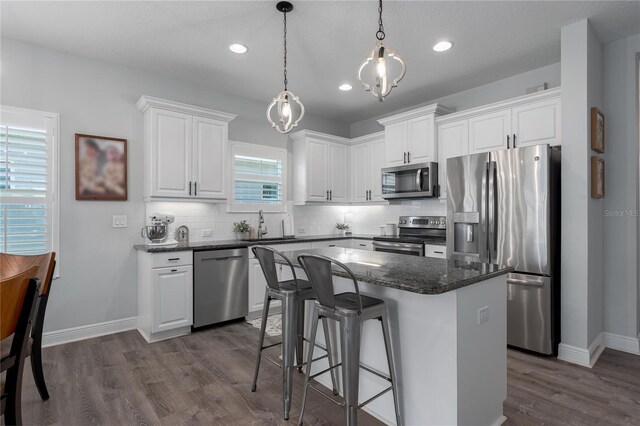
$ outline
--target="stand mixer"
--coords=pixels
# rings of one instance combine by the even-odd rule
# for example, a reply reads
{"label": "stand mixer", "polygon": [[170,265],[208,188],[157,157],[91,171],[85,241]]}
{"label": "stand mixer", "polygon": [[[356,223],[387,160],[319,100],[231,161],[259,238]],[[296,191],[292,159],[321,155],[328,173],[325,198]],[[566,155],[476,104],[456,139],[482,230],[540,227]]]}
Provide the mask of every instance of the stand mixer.
{"label": "stand mixer", "polygon": [[177,242],[173,236],[173,232],[170,225],[175,221],[175,215],[164,213],[154,213],[149,216],[151,224],[142,228],[141,231],[141,236],[151,241],[146,245],[168,245],[177,244]]}

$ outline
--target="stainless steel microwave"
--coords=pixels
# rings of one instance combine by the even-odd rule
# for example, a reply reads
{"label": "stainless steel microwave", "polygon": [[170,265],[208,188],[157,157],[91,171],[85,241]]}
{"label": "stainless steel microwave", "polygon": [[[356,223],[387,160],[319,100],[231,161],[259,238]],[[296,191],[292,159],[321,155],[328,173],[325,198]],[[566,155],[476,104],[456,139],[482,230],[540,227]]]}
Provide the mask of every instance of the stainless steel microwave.
{"label": "stainless steel microwave", "polygon": [[419,198],[434,197],[438,196],[438,164],[434,162],[423,163],[384,168],[381,170],[382,174],[382,198],[386,199]]}

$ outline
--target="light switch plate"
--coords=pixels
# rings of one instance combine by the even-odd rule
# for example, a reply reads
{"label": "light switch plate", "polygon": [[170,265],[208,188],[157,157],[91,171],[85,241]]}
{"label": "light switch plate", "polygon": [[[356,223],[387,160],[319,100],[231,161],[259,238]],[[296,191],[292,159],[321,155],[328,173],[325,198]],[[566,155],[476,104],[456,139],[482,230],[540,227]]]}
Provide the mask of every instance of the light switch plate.
{"label": "light switch plate", "polygon": [[112,227],[117,228],[126,228],[127,226],[127,215],[113,215],[112,218]]}
{"label": "light switch plate", "polygon": [[302,226],[299,226],[297,230],[297,233],[300,234],[305,234],[306,232],[306,228]]}
{"label": "light switch plate", "polygon": [[213,230],[211,229],[203,229],[202,232],[202,237],[205,238],[212,238],[213,236]]}

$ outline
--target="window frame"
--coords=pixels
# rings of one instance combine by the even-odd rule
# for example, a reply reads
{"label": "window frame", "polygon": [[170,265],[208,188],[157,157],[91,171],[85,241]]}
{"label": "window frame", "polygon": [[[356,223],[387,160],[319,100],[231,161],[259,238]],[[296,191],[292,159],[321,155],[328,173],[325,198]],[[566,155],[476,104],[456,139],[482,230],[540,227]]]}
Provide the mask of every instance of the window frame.
{"label": "window frame", "polygon": [[[228,181],[230,186],[227,212],[232,213],[257,213],[260,209],[267,213],[287,213],[287,171],[288,153],[286,149],[282,148],[230,140],[229,143],[229,160],[230,168]],[[281,184],[281,204],[244,203],[235,203],[235,182],[236,178],[235,165],[235,155],[240,155],[272,159],[281,161],[281,165],[282,175],[279,179]]]}
{"label": "window frame", "polygon": [[56,253],[56,266],[53,278],[56,279],[60,277],[59,273],[61,260],[60,245],[60,203],[59,199],[60,163],[60,157],[59,153],[60,145],[60,114],[50,112],[10,106],[4,105],[0,105],[0,122],[2,121],[1,116],[6,113],[11,114],[28,116],[41,118],[48,121],[51,125],[51,129],[47,128],[47,142],[48,150],[51,154],[48,158],[48,171],[47,176],[50,181],[51,197],[46,208],[51,211],[51,250]]}

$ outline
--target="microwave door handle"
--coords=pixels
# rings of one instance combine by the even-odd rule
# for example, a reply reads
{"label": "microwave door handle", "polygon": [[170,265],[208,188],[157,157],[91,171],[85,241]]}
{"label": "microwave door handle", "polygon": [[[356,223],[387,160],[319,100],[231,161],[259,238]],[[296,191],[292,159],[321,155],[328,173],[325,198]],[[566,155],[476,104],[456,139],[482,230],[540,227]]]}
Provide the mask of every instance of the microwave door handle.
{"label": "microwave door handle", "polygon": [[416,172],[416,182],[417,192],[422,191],[422,169],[418,169]]}

